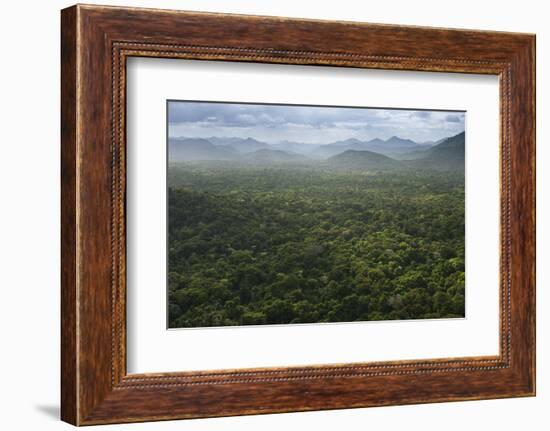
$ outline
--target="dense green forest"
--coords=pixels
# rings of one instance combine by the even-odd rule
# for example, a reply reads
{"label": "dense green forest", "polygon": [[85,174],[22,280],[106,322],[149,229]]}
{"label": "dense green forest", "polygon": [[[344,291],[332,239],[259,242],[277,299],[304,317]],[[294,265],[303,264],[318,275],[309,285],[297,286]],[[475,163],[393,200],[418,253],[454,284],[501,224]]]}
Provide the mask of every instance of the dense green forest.
{"label": "dense green forest", "polygon": [[170,164],[168,183],[168,250],[169,327],[201,327],[212,326],[463,317],[465,312],[464,289],[464,171],[409,170],[372,172],[298,164],[249,165],[226,161],[222,162],[182,162]]}

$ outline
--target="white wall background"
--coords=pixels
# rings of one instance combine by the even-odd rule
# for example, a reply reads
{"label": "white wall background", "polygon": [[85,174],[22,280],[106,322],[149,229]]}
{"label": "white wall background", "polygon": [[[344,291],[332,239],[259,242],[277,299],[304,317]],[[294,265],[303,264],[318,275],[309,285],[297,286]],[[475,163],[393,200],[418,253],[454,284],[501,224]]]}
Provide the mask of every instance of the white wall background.
{"label": "white wall background", "polygon": [[[72,3],[60,0],[4,2],[0,16],[2,55],[0,89],[0,286],[3,296],[0,301],[1,342],[0,367],[0,427],[9,430],[29,429],[62,430],[71,428],[57,419],[59,407],[59,149],[59,10]],[[545,291],[550,275],[544,263],[550,259],[550,230],[546,221],[550,216],[550,171],[542,168],[550,163],[550,152],[545,144],[549,140],[550,126],[546,119],[550,117],[550,30],[545,2],[536,0],[496,1],[463,0],[459,2],[390,0],[384,2],[281,0],[248,1],[242,0],[136,0],[111,2],[104,0],[102,4],[109,4],[211,11],[448,27],[528,32],[537,33],[538,201],[538,397],[531,398],[272,415],[98,427],[94,429],[175,430],[252,430],[305,429],[328,430],[336,429],[357,430],[361,429],[454,430],[475,429],[485,427],[502,431],[522,429],[545,430],[550,422],[550,320],[548,314],[550,297]]]}

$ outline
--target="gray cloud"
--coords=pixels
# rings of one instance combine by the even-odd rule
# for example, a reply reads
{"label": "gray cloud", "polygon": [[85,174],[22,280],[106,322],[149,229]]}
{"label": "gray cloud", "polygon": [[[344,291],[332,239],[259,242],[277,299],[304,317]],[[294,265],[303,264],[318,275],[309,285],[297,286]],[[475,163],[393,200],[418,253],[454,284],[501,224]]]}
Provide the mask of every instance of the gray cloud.
{"label": "gray cloud", "polygon": [[275,105],[170,101],[168,108],[169,136],[192,136],[196,137],[227,136],[252,137],[269,142],[274,142],[288,139],[302,142],[323,143],[354,137],[360,139],[371,139],[377,137],[385,139],[395,135],[419,141],[434,140],[464,131],[464,112],[361,108],[319,107],[288,105]]}
{"label": "gray cloud", "polygon": [[412,111],[411,116],[414,117],[419,118],[426,119],[431,117],[431,112],[429,111]]}
{"label": "gray cloud", "polygon": [[460,123],[464,121],[463,117],[462,117],[458,115],[447,115],[444,119],[448,122],[456,123]]}

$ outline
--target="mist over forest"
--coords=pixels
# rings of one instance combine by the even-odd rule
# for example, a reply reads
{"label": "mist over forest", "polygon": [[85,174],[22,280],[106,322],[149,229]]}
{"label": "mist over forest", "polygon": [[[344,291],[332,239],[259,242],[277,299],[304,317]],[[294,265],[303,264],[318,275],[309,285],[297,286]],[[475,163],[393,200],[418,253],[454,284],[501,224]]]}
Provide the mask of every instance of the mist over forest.
{"label": "mist over forest", "polygon": [[218,137],[204,138],[169,138],[169,162],[196,161],[232,161],[247,164],[283,163],[304,164],[312,166],[375,169],[395,169],[420,168],[440,170],[464,170],[465,140],[465,132],[456,135],[433,142],[417,143],[411,140],[392,137],[385,141],[377,138],[369,141],[361,141],[354,138],[323,145],[308,144],[286,141],[275,144],[270,144],[251,138],[222,138]]}

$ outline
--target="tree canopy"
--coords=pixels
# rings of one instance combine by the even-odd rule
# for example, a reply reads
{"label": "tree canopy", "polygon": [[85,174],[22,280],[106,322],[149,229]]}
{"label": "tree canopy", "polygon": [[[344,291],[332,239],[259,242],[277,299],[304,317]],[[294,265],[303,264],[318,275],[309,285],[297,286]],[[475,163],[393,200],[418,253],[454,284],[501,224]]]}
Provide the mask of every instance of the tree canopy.
{"label": "tree canopy", "polygon": [[316,169],[306,166],[242,166],[237,163],[210,163],[170,164],[168,199],[168,259],[169,327],[184,327],[329,322],[464,317],[464,173],[458,172],[415,171],[395,172],[374,172]]}

